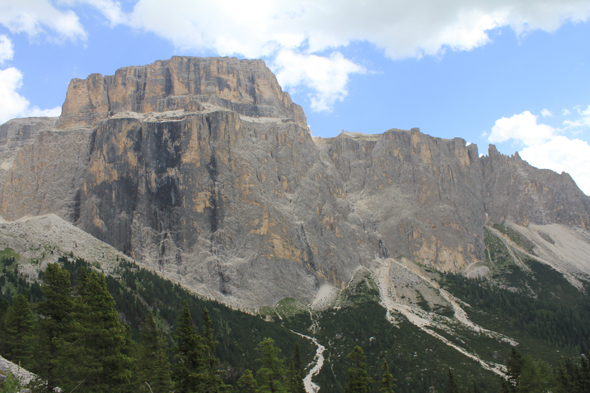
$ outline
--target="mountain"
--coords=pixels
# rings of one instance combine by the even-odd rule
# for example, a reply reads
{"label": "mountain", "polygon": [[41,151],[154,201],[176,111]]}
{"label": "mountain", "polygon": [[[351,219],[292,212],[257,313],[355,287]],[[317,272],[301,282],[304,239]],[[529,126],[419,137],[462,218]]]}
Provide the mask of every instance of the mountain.
{"label": "mountain", "polygon": [[261,60],[177,57],[146,66],[121,68],[112,76],[95,75],[71,81],[60,119],[14,119],[0,128],[1,179],[0,215],[8,220],[53,213],[123,252],[145,266],[200,293],[237,307],[252,308],[273,304],[288,296],[309,304],[324,284],[343,289],[358,267],[376,268],[389,258],[405,258],[440,271],[458,272],[486,264],[485,227],[510,222],[540,249],[549,248],[547,262],[574,274],[590,272],[590,267],[575,257],[561,255],[539,235],[557,227],[565,242],[586,236],[590,220],[590,199],[581,192],[569,175],[533,168],[516,155],[507,157],[491,146],[487,156],[480,156],[476,146],[458,138],[447,140],[426,135],[417,130],[389,130],[378,136],[344,132],[336,138],[315,138],[310,134],[303,111],[282,91],[275,78]]}
{"label": "mountain", "polygon": [[[440,385],[448,367],[465,369],[466,377],[488,382],[507,373],[503,363],[515,344],[554,364],[565,356],[578,355],[590,346],[587,287],[590,280],[590,200],[567,174],[534,168],[517,156],[503,156],[491,144],[486,156],[462,139],[441,139],[413,130],[392,129],[378,135],[343,132],[335,138],[312,137],[302,109],[293,102],[261,60],[175,57],[149,65],[124,67],[111,76],[94,75],[71,81],[60,118],[14,119],[0,126],[0,255],[18,259],[18,273],[28,281],[38,280],[45,265],[65,257],[81,258],[125,285],[136,286],[128,260],[201,296],[259,316],[277,325],[315,338],[326,347],[325,364],[316,379],[319,385],[340,391],[346,376],[346,354],[358,343],[369,353],[369,365],[377,370],[383,357],[395,366],[401,391]],[[146,282],[132,303],[173,316],[167,305],[150,303],[155,296],[145,289],[165,285]]]}

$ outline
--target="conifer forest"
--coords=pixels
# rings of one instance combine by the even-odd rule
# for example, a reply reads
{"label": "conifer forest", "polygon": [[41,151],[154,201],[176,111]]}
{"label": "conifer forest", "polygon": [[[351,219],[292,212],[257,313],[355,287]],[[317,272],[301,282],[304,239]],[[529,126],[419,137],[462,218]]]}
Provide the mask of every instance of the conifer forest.
{"label": "conifer forest", "polygon": [[[0,334],[0,355],[36,375],[26,388],[33,392],[249,392],[307,392],[304,380],[314,362],[315,346],[302,332],[309,333],[310,315],[295,313],[283,318],[270,318],[234,310],[216,302],[204,299],[126,260],[120,259],[114,275],[106,275],[97,267],[79,258],[64,256],[40,273],[38,281],[30,283],[20,274],[14,257],[4,256],[1,261]],[[501,352],[506,368],[506,378],[484,375],[477,368],[456,359],[438,358],[436,343],[405,326],[392,331],[383,317],[376,318],[383,310],[375,300],[374,289],[360,285],[349,297],[355,305],[319,318],[323,327],[315,337],[337,337],[321,341],[332,344],[332,355],[323,363],[331,372],[314,375],[312,388],[328,392],[415,392],[426,391],[449,392],[590,392],[590,366],[585,355],[588,339],[588,317],[584,310],[555,304],[550,298],[533,299],[458,275],[447,274],[441,282],[449,291],[483,310],[479,318],[495,318],[498,324],[530,337],[538,351],[521,352],[521,347],[507,347]],[[416,366],[417,354],[408,350],[430,347],[437,351]],[[10,374],[4,379],[2,391],[11,392],[19,389],[14,376]],[[562,348],[563,355],[538,357],[531,355],[553,347]],[[426,367],[428,371],[419,373],[412,367]],[[516,316],[499,321],[500,314]],[[390,337],[384,340],[374,339],[381,335]]]}

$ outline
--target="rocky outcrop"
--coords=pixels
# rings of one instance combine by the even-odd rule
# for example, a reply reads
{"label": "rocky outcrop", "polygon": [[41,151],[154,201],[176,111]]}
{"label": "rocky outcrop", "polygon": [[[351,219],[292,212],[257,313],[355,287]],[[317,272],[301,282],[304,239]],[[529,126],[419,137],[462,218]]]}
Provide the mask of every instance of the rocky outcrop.
{"label": "rocky outcrop", "polygon": [[92,74],[85,80],[73,79],[69,86],[66,98],[58,124],[58,128],[93,126],[97,121],[124,111],[143,113],[182,110],[194,111],[203,108],[203,104],[224,108],[246,116],[255,117],[267,117],[291,119],[302,127],[307,127],[306,118],[301,107],[292,102],[288,93],[282,91],[275,77],[262,60],[241,60],[234,58],[200,58],[176,56],[169,60],[156,62],[146,66],[132,66],[119,69],[114,76],[104,77],[100,74]]}
{"label": "rocky outcrop", "polygon": [[[120,117],[100,124],[96,133],[95,143],[82,188],[78,226],[137,259],[203,293],[218,298],[222,296],[227,303],[245,303],[249,306],[274,303],[287,293],[310,302],[321,282],[327,280],[339,286],[344,284],[358,265],[373,260],[375,256],[366,234],[357,226],[348,222],[351,206],[345,199],[343,185],[331,164],[323,161],[307,130],[294,123],[244,121],[233,111],[212,111],[153,121]],[[358,248],[341,247],[341,242],[356,242]]]}
{"label": "rocky outcrop", "polygon": [[379,251],[382,257],[407,256],[424,264],[444,270],[457,270],[482,257],[483,243],[483,227],[485,223],[485,212],[482,195],[482,171],[475,144],[467,147],[463,139],[445,140],[424,135],[417,128],[410,131],[390,130],[379,136],[352,135],[345,133],[331,140],[322,141],[328,154],[346,183],[347,199],[355,202],[356,210],[379,239]]}
{"label": "rocky outcrop", "polygon": [[312,138],[299,107],[292,103],[260,60],[175,58],[147,66],[123,68],[111,77],[94,76],[72,82],[56,129],[39,133],[31,145],[20,148],[6,177],[0,204],[0,214],[10,221],[26,215],[54,213],[160,273],[201,293],[239,307],[254,307],[274,303],[287,295],[309,303],[324,282],[342,288],[359,266],[369,266],[379,259],[402,256],[440,270],[460,271],[473,262],[484,259],[484,226],[510,219],[522,225],[555,223],[586,230],[590,224],[589,201],[568,175],[533,168],[516,156],[501,156],[492,145],[488,155],[480,157],[476,145],[467,145],[463,139],[437,139],[417,130],[390,130],[380,135],[345,133],[330,139]]}
{"label": "rocky outcrop", "polygon": [[54,130],[39,132],[33,143],[25,146],[16,152],[11,168],[7,173],[0,200],[0,214],[7,219],[11,220],[26,216],[33,216],[54,213],[67,220],[75,222],[84,173],[87,167],[89,156],[93,143],[94,133],[92,129],[65,130]]}
{"label": "rocky outcrop", "polygon": [[20,149],[31,144],[39,133],[55,127],[57,118],[41,117],[34,117],[32,118],[26,118],[14,119],[0,125],[0,190],[5,181],[6,172],[11,168],[14,159]]}
{"label": "rocky outcrop", "polygon": [[569,174],[565,173],[558,174],[550,170],[545,170],[534,168],[520,158],[517,152],[512,158],[500,154],[492,144],[487,157],[482,157],[482,163],[484,174],[486,211],[493,222],[502,222],[509,216],[522,226],[527,226],[531,223],[538,224],[547,224],[556,223],[586,229],[590,229],[590,199],[577,186]]}

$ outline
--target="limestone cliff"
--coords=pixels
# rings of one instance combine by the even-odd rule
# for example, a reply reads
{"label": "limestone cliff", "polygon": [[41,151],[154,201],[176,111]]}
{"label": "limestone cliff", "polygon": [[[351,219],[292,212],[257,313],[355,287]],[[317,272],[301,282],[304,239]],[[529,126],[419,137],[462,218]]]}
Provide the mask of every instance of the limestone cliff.
{"label": "limestone cliff", "polygon": [[113,76],[95,75],[71,82],[62,114],[54,129],[38,133],[32,144],[19,148],[7,173],[0,200],[0,214],[10,221],[28,215],[55,213],[148,266],[194,290],[236,306],[249,307],[271,304],[287,296],[310,302],[323,282],[342,288],[359,266],[369,266],[385,258],[403,256],[436,269],[459,271],[484,257],[484,226],[510,219],[522,225],[554,223],[586,230],[590,224],[590,199],[579,190],[569,175],[533,168],[516,156],[502,156],[491,146],[488,156],[479,157],[477,147],[460,139],[446,140],[425,135],[418,130],[390,130],[380,135],[344,133],[333,139],[312,138],[300,107],[292,103],[261,60],[174,58],[147,66],[122,68]]}
{"label": "limestone cliff", "polygon": [[33,143],[36,137],[40,132],[48,130],[55,127],[57,118],[39,117],[32,117],[34,118],[14,119],[0,125],[0,188],[4,184],[6,172],[11,168],[15,157],[20,149]]}
{"label": "limestone cliff", "polygon": [[146,66],[136,66],[121,68],[112,76],[104,77],[100,74],[92,74],[85,80],[73,79],[70,84],[58,124],[59,128],[94,125],[96,121],[124,111],[129,111],[141,113],[199,109],[206,103],[225,108],[246,116],[263,117],[290,118],[302,127],[306,127],[306,119],[301,107],[292,102],[288,93],[282,91],[275,77],[262,60],[240,60],[233,58],[200,58],[176,56],[169,60],[156,62]]}

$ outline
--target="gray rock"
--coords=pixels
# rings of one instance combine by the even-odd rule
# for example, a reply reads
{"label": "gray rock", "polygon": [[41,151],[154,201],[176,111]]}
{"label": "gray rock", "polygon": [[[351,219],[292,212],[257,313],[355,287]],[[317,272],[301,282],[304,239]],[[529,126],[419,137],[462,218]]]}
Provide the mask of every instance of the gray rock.
{"label": "gray rock", "polygon": [[0,126],[0,188],[4,184],[6,173],[12,166],[12,163],[18,151],[25,146],[32,144],[37,135],[41,132],[53,128],[57,122],[57,118],[43,117],[34,117],[32,118],[27,118],[13,119],[1,125]]}
{"label": "gray rock", "polygon": [[55,213],[165,276],[200,293],[240,308],[274,304],[285,296],[309,303],[324,282],[343,289],[359,266],[371,267],[378,259],[403,256],[440,270],[459,271],[484,257],[484,226],[510,218],[521,225],[555,223],[588,230],[590,199],[579,190],[569,175],[533,168],[517,156],[502,156],[491,145],[489,155],[479,158],[477,147],[459,139],[437,139],[417,130],[390,130],[378,136],[342,132],[337,138],[312,138],[299,107],[292,103],[260,60],[175,58],[143,67],[127,67],[108,77],[96,75],[72,82],[57,130],[39,132],[32,145],[21,147],[9,172],[2,191],[0,214],[10,221],[28,215]]}
{"label": "gray rock", "polygon": [[202,103],[234,111],[240,114],[253,117],[266,117],[289,118],[306,128],[306,118],[301,107],[292,102],[288,93],[282,91],[275,77],[261,60],[241,60],[234,58],[200,58],[176,56],[169,60],[161,61],[145,66],[132,66],[119,69],[114,76],[104,77],[100,74],[92,74],[86,80],[72,79],[58,124],[59,128],[94,125],[96,121],[124,111],[129,111],[141,113],[160,112],[185,109],[192,102]]}

